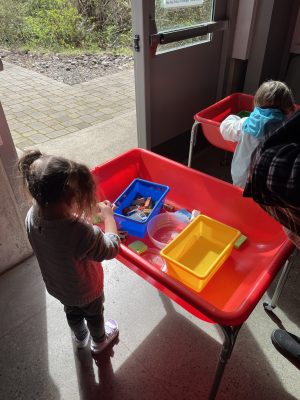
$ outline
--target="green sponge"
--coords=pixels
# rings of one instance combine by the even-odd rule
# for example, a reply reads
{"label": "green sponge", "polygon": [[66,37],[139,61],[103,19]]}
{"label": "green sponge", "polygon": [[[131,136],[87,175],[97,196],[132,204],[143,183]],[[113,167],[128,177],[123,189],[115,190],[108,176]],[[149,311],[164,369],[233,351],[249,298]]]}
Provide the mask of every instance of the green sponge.
{"label": "green sponge", "polygon": [[141,254],[148,250],[148,246],[142,242],[138,240],[137,240],[128,245],[128,247],[135,251],[136,253]]}
{"label": "green sponge", "polygon": [[236,241],[234,245],[234,246],[236,249],[240,248],[240,247],[247,239],[247,237],[245,235],[241,234],[241,235]]}

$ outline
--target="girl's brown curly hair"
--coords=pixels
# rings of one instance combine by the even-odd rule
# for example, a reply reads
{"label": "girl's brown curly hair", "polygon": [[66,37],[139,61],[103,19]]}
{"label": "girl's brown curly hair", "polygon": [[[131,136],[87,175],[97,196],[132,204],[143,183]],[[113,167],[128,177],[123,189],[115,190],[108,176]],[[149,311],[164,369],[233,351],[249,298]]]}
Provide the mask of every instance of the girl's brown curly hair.
{"label": "girl's brown curly hair", "polygon": [[71,161],[63,157],[45,155],[36,149],[28,152],[21,157],[18,164],[18,168],[22,175],[24,183],[27,187],[30,193],[40,207],[45,207],[50,203],[64,202],[75,207],[75,213],[79,216],[84,214],[91,216],[96,203],[95,190],[95,183],[90,171],[85,165]]}

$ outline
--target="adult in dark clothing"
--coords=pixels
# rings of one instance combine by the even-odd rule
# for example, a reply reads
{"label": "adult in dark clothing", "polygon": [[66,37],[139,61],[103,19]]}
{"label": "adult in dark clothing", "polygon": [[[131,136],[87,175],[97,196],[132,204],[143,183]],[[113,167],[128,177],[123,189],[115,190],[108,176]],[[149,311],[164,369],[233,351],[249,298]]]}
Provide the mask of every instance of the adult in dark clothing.
{"label": "adult in dark clothing", "polygon": [[[243,194],[246,197],[252,197],[265,211],[282,224],[288,236],[296,246],[300,250],[300,109],[277,129],[274,132],[269,126],[269,133],[265,135],[265,139],[252,154],[251,163],[248,179]],[[271,338],[275,347],[296,366],[300,369],[300,338],[282,329],[277,329],[272,334]]]}

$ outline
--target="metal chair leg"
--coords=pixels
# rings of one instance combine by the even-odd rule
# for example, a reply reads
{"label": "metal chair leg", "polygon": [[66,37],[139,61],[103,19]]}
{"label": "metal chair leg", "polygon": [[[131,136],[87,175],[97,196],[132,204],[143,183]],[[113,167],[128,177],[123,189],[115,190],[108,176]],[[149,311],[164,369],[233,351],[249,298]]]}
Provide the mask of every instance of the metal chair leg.
{"label": "metal chair leg", "polygon": [[291,267],[293,263],[293,259],[296,253],[296,249],[291,255],[286,261],[285,263],[278,282],[271,300],[270,302],[264,302],[263,305],[266,311],[272,311],[277,305],[278,300],[281,294],[288,277]]}
{"label": "metal chair leg", "polygon": [[196,142],[196,138],[199,122],[195,121],[192,127],[191,132],[190,143],[189,152],[188,163],[188,167],[191,167],[192,160],[193,148],[194,147]]}
{"label": "metal chair leg", "polygon": [[237,326],[226,326],[218,325],[222,328],[224,335],[224,340],[219,358],[219,360],[215,374],[214,379],[208,399],[209,400],[214,400],[217,394],[219,387],[227,362],[229,359],[233,350],[238,333],[242,325]]}

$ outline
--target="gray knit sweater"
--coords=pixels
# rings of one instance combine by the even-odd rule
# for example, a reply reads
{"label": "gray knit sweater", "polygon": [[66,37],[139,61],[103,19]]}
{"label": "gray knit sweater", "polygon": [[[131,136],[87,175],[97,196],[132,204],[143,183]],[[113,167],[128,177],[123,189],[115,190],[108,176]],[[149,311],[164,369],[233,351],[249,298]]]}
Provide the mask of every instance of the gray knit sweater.
{"label": "gray knit sweater", "polygon": [[100,296],[103,290],[103,270],[100,261],[113,258],[118,254],[120,242],[118,235],[111,233],[103,233],[98,226],[91,225],[82,220],[61,219],[59,220],[45,220],[40,217],[37,206],[32,206],[28,212],[25,221],[28,237],[38,261],[45,284],[48,292],[56,298],[66,305],[76,306],[88,304]]}

